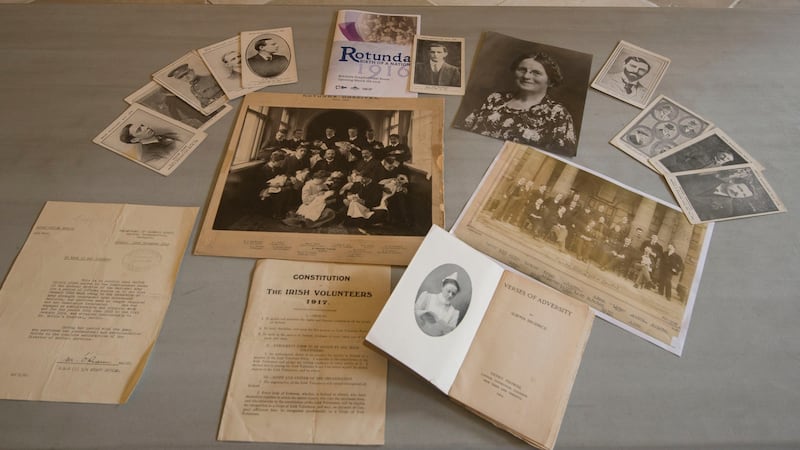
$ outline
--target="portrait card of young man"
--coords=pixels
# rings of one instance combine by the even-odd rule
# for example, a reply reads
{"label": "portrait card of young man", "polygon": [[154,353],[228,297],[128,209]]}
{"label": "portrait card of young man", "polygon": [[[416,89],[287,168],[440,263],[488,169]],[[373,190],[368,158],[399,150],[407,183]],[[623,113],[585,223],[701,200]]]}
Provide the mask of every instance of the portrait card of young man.
{"label": "portrait card of young man", "polygon": [[415,36],[413,49],[409,90],[413,92],[446,95],[463,95],[465,91],[465,76],[464,63],[465,46],[463,38],[428,36]]}
{"label": "portrait card of young man", "polygon": [[598,73],[591,85],[595,89],[639,108],[643,108],[655,92],[669,65],[671,60],[666,57],[637,46],[628,42],[621,40]]}
{"label": "portrait card of young man", "polygon": [[205,63],[225,93],[228,98],[232,100],[258,89],[258,87],[244,88],[242,85],[242,61],[240,45],[240,38],[238,35],[231,38],[208,46],[197,50],[198,53]]}
{"label": "portrait card of young man", "polygon": [[242,87],[248,89],[253,88],[258,89],[269,86],[294,83],[298,81],[295,50],[291,28],[276,29],[251,31],[240,33],[240,51],[242,59]]}
{"label": "portrait card of young man", "polygon": [[130,160],[166,176],[172,173],[177,167],[207,137],[205,133],[135,103],[95,138],[94,142]]}
{"label": "portrait card of young man", "polygon": [[627,125],[615,136],[611,139],[610,143],[641,163],[652,169],[649,160],[694,138],[714,128],[714,124],[670,98],[660,95],[649,104]]}
{"label": "portrait card of young man", "polygon": [[192,106],[206,116],[211,114],[227,103],[228,99],[221,87],[216,80],[210,73],[207,66],[196,52],[192,51],[153,74],[153,80]]}
{"label": "portrait card of young man", "polygon": [[756,170],[760,171],[764,168],[748,153],[720,129],[716,128],[705,133],[651,159],[650,163],[659,172],[666,175],[695,170],[719,168],[730,166],[746,164],[752,165]]}
{"label": "portrait card of young man", "polygon": [[155,82],[151,81],[124,99],[130,105],[137,104],[178,121],[199,131],[204,131],[233,109],[227,104],[206,117],[201,113],[171,92]]}
{"label": "portrait card of young man", "polygon": [[590,75],[592,55],[576,51],[518,39],[495,32],[486,32],[483,36],[473,61],[469,80],[465,94],[453,121],[453,127],[503,141],[510,141],[533,146],[542,150],[566,156],[576,156]]}
{"label": "portrait card of young man", "polygon": [[666,180],[687,217],[690,222],[696,224],[785,212],[786,208],[770,185],[765,180],[760,172],[750,165],[741,165],[684,172],[666,176]]}

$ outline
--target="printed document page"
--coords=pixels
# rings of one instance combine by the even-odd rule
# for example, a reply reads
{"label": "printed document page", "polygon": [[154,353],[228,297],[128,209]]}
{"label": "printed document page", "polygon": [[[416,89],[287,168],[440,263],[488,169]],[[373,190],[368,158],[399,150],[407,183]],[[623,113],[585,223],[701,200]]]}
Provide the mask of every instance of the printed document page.
{"label": "printed document page", "polygon": [[390,289],[390,266],[315,263],[275,260],[260,260],[256,267],[218,436],[219,440],[308,443],[376,445],[384,442],[387,363],[385,358],[365,346],[363,341],[367,331],[387,299]]}
{"label": "printed document page", "polygon": [[7,399],[98,403],[123,403],[127,401],[144,369],[159,332],[197,212],[197,208],[110,204],[47,202],[0,290],[0,398]]}

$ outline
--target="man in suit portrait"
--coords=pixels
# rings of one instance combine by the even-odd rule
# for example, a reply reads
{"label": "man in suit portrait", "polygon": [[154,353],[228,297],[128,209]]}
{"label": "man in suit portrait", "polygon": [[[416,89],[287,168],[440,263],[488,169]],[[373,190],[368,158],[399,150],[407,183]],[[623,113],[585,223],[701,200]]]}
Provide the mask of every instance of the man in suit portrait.
{"label": "man in suit portrait", "polygon": [[640,100],[646,97],[648,87],[642,84],[640,80],[651,71],[651,64],[642,57],[634,56],[629,56],[624,60],[623,71],[615,73],[610,73],[608,78],[607,85],[617,93],[626,98]]}
{"label": "man in suit portrait", "polygon": [[252,72],[261,77],[268,78],[279,75],[285,71],[289,65],[289,61],[285,56],[277,54],[279,49],[278,42],[270,36],[256,41],[254,48],[258,53],[248,58],[247,63]]}
{"label": "man in suit portrait", "polygon": [[415,65],[414,82],[418,84],[440,86],[446,86],[459,87],[461,84],[461,74],[459,68],[446,62],[448,54],[447,47],[443,44],[438,42],[434,42],[427,45],[427,60],[418,62]]}
{"label": "man in suit portrait", "polygon": [[746,171],[737,171],[730,175],[712,174],[696,174],[686,176],[691,178],[683,182],[683,188],[699,218],[703,221],[721,219],[749,214],[756,212],[750,203],[754,195],[754,191],[748,182],[749,177]]}
{"label": "man in suit portrait", "polygon": [[142,123],[128,123],[120,130],[120,141],[127,144],[139,144],[139,153],[134,155],[138,160],[147,165],[156,169],[161,169],[168,161],[175,149],[176,144],[179,140],[176,134],[171,132],[157,132],[152,128]]}

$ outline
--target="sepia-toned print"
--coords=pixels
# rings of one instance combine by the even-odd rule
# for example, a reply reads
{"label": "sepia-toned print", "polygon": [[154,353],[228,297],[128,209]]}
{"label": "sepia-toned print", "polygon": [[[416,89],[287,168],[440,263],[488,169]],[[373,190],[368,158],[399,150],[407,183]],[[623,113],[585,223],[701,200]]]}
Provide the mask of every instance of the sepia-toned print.
{"label": "sepia-toned print", "polygon": [[196,52],[190,52],[157,72],[153,76],[153,80],[186,102],[206,116],[212,113],[227,103],[228,99],[214,77],[209,73],[208,68]]}
{"label": "sepia-toned print", "polygon": [[666,180],[691,223],[701,223],[785,212],[785,207],[772,189],[758,171],[750,165],[726,167],[667,175]]}
{"label": "sepia-toned print", "polygon": [[759,171],[763,169],[746,151],[735,143],[732,139],[719,129],[714,129],[658,156],[650,160],[651,165],[660,172],[666,175],[681,172],[725,167],[746,164],[750,164]]}
{"label": "sepia-toned print", "polygon": [[242,59],[240,49],[240,39],[238,35],[237,36],[197,50],[198,53],[205,63],[225,93],[228,98],[232,100],[253,91],[258,87],[246,88],[242,87]]}
{"label": "sepia-toned print", "polygon": [[417,324],[424,333],[430,336],[443,336],[454,330],[462,322],[470,303],[472,290],[471,279],[463,267],[456,264],[443,264],[432,270],[420,285],[414,305],[414,313]]}
{"label": "sepia-toned print", "polygon": [[592,83],[592,87],[632,105],[643,108],[654,94],[670,63],[670,59],[637,46],[625,41],[620,41]]}
{"label": "sepia-toned print", "polygon": [[425,93],[451,95],[463,95],[465,91],[464,82],[464,38],[437,37],[433,36],[416,36],[414,42],[412,68],[410,87],[410,91]]}
{"label": "sepia-toned print", "polygon": [[240,49],[242,60],[242,87],[246,89],[258,89],[268,86],[294,83],[298,81],[295,52],[292,32],[291,28],[276,29],[241,32],[240,37]]}
{"label": "sepia-toned print", "polygon": [[643,164],[651,168],[650,159],[681,145],[709,130],[713,129],[714,125],[684,106],[665,96],[661,95],[654,100],[613,138],[610,143]]}
{"label": "sepia-toned print", "polygon": [[135,103],[92,141],[128,159],[166,176],[170,174],[205,138],[206,134]]}
{"label": "sepia-toned print", "polygon": [[367,42],[400,45],[411,45],[419,27],[418,23],[420,17],[416,15],[391,15],[353,10],[347,10],[342,21],[337,24],[336,33],[343,40],[357,42]]}
{"label": "sepia-toned print", "polygon": [[712,229],[707,225],[692,225],[678,209],[589,170],[519,144],[507,143],[453,228],[454,234],[480,251],[594,308],[604,318],[672,352],[681,353]]}
{"label": "sepia-toned print", "polygon": [[531,145],[546,151],[574,157],[577,150],[591,66],[591,55],[557,47],[520,40],[497,33],[485,33],[479,50],[475,58],[472,71],[465,95],[453,122],[454,127],[497,139]]}
{"label": "sepia-toned print", "polygon": [[201,113],[171,92],[156,83],[152,81],[124,99],[127,104],[139,104],[154,111],[171,118],[200,131],[204,131],[233,109],[227,104],[207,116]]}
{"label": "sepia-toned print", "polygon": [[[303,259],[322,258],[330,248],[342,248],[334,254],[343,253],[349,242],[365,238],[369,249],[353,253],[352,261],[406,261],[432,224],[441,224],[442,178],[439,157],[441,153],[441,100],[430,99],[426,102],[342,99],[294,95],[250,95],[241,109],[201,235],[238,236],[248,241],[274,242],[287,255]],[[223,247],[219,239],[208,239],[215,253],[237,256],[269,254],[269,248],[243,250],[241,241]],[[384,241],[396,246],[381,254],[379,244]],[[319,242],[315,251],[298,249]],[[206,242],[201,238],[200,249]],[[351,260],[340,256],[342,262]]]}

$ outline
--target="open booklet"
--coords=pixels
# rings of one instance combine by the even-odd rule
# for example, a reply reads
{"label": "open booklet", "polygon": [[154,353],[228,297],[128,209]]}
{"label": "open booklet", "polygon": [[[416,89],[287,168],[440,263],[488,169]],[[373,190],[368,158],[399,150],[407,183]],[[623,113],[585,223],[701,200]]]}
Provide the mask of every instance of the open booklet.
{"label": "open booklet", "polygon": [[504,266],[470,247],[438,227],[433,226],[366,337],[369,344],[416,372],[454,400],[486,419],[538,448],[550,449],[554,446],[572,387],[591,328],[593,315],[587,306]]}

